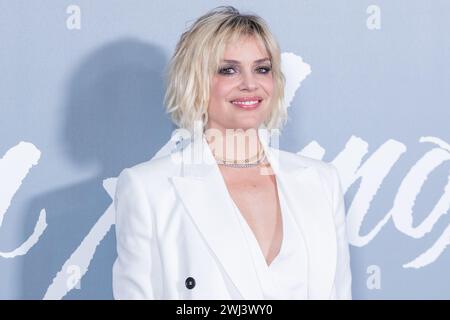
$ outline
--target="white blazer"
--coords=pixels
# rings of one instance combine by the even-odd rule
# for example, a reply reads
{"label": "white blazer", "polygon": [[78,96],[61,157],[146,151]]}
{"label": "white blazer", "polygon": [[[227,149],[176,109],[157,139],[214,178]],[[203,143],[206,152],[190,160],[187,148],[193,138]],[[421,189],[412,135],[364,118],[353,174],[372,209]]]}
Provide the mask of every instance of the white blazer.
{"label": "white blazer", "polygon": [[[227,187],[206,140],[202,137],[189,140],[187,145],[172,153],[158,156],[151,160],[123,170],[118,178],[115,197],[117,250],[118,256],[113,267],[113,291],[115,299],[263,299],[262,293],[242,231],[235,213]],[[351,277],[349,251],[346,234],[344,201],[336,169],[330,164],[274,148],[267,143],[267,135],[261,134],[261,128],[259,135],[266,154],[291,211],[302,233],[307,250],[308,298],[313,299],[351,299]],[[203,156],[203,162],[192,161],[192,155]]]}

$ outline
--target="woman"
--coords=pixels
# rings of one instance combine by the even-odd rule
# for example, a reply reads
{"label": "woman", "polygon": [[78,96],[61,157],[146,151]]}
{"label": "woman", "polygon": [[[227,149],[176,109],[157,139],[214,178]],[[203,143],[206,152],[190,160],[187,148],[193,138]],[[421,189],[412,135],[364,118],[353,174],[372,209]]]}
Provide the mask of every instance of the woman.
{"label": "woman", "polygon": [[166,100],[167,109],[179,129],[171,141],[178,140],[177,149],[123,171],[119,177],[115,196],[117,246],[118,256],[113,269],[114,298],[123,299],[351,299],[351,279],[348,244],[346,239],[344,204],[338,176],[332,165],[278,149],[269,144],[269,131],[282,128],[287,116],[283,101],[284,81],[280,65],[280,51],[276,41],[263,20],[256,15],[242,15],[232,7],[218,7],[200,18],[181,36],[169,66]]}

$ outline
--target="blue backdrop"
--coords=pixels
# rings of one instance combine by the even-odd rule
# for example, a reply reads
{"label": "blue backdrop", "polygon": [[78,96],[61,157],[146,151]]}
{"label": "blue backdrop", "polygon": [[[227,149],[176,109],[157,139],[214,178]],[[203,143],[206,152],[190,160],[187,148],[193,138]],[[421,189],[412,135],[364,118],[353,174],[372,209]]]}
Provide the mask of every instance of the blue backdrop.
{"label": "blue backdrop", "polygon": [[184,1],[110,1],[48,1],[0,0],[0,299],[112,299],[111,268],[116,255],[112,197],[117,176],[122,169],[151,158],[167,142],[174,128],[163,109],[163,72],[180,35],[194,19],[216,6],[227,4],[259,14],[268,22],[279,41],[283,54],[283,66],[288,82],[286,93],[290,119],[281,137],[281,148],[331,162],[339,168],[345,193],[353,275],[353,296],[357,299],[449,299],[450,221],[448,214],[450,206],[450,131],[448,127],[450,116],[450,41],[446,30],[450,30],[450,2],[417,0],[341,1]]}

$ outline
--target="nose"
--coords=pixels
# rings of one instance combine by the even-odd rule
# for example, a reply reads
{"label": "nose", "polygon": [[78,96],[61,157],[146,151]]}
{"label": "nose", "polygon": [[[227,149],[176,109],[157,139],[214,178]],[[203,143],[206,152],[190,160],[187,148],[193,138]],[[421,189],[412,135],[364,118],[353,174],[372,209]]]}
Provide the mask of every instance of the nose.
{"label": "nose", "polygon": [[252,91],[258,88],[258,84],[254,74],[250,71],[243,71],[242,74],[240,86],[240,90],[245,90]]}

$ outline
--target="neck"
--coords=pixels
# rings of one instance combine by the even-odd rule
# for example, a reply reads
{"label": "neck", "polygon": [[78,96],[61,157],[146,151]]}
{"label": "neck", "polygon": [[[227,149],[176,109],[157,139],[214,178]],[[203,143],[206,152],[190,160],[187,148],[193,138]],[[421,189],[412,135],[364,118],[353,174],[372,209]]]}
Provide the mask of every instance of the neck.
{"label": "neck", "polygon": [[262,157],[263,149],[259,138],[257,129],[252,129],[247,130],[239,129],[225,129],[205,130],[205,136],[207,141],[215,158],[221,160],[240,163],[253,162]]}

